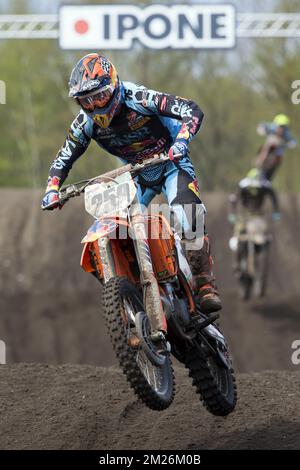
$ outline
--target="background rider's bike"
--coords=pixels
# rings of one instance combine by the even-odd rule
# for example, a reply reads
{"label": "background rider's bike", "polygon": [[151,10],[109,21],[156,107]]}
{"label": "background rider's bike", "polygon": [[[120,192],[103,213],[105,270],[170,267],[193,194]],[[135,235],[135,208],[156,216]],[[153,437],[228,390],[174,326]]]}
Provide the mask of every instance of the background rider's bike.
{"label": "background rider's bike", "polygon": [[252,216],[246,220],[237,238],[236,267],[236,273],[238,278],[240,295],[243,300],[249,300],[253,292],[256,297],[263,297],[266,292],[268,278],[269,254],[271,239],[265,219],[260,216]]}
{"label": "background rider's bike", "polygon": [[[105,319],[110,337],[121,368],[134,391],[147,406],[156,410],[166,409],[173,401],[175,386],[170,350],[175,357],[189,369],[189,373],[203,403],[212,414],[224,416],[233,411],[236,405],[237,395],[231,360],[225,339],[215,321],[219,315],[204,316],[197,307],[193,292],[193,279],[179,238],[174,234],[165,218],[160,215],[147,216],[138,201],[136,185],[133,178],[148,165],[167,164],[168,155],[162,154],[141,164],[128,165],[97,177],[64,187],[60,192],[60,205],[72,197],[85,193],[85,209],[96,219],[83,240],[84,246],[81,261],[84,270],[93,274],[103,286],[103,302]],[[160,330],[167,331],[166,339],[160,334]]]}

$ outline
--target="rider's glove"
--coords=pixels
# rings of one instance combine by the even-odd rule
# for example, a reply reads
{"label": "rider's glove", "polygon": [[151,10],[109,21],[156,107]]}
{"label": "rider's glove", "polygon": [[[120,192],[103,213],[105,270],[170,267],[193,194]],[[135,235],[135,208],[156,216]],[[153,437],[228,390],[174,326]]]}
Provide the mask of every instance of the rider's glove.
{"label": "rider's glove", "polygon": [[43,197],[41,205],[42,209],[51,210],[55,208],[59,207],[59,178],[55,177],[51,177],[53,178],[49,178],[48,183],[44,197]]}
{"label": "rider's glove", "polygon": [[272,217],[273,220],[276,221],[280,221],[281,217],[281,214],[278,212],[273,212]]}
{"label": "rider's glove", "polygon": [[170,149],[169,150],[168,154],[171,161],[179,159],[187,155],[188,149],[188,145],[186,139],[177,139]]}

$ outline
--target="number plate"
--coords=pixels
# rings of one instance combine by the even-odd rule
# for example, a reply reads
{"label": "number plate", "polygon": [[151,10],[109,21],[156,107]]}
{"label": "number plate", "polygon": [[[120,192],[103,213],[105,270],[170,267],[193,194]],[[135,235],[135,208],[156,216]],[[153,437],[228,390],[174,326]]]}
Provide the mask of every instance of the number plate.
{"label": "number plate", "polygon": [[128,172],[116,177],[114,181],[98,183],[88,186],[85,190],[85,207],[87,212],[95,218],[114,216],[127,217],[127,209],[133,201],[137,191],[133,180],[130,173]]}

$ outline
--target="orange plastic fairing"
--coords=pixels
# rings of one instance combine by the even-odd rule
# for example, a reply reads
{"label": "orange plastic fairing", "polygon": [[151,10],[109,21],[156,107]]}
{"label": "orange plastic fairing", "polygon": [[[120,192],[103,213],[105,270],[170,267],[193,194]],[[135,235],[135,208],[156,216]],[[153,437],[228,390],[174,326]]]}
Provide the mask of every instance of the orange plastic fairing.
{"label": "orange plastic fairing", "polygon": [[177,269],[175,255],[175,245],[174,236],[170,226],[166,219],[161,215],[154,215],[149,217],[148,218],[148,238],[151,255],[155,273],[158,281],[164,280],[177,274]]}

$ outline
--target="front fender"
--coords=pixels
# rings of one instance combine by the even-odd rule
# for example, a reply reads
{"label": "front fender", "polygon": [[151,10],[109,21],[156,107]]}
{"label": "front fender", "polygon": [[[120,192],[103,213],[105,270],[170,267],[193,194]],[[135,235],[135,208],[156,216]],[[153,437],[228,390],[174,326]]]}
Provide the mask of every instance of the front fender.
{"label": "front fender", "polygon": [[[97,270],[102,278],[103,276],[103,270],[101,262],[99,255],[99,250],[97,244],[95,244],[87,242],[84,246],[82,253],[80,262],[80,266],[84,269],[84,271],[91,273],[95,273]],[[91,250],[93,250],[95,254],[94,260],[93,258],[92,260],[91,252]],[[95,262],[98,261],[98,263]]]}
{"label": "front fender", "polygon": [[132,243],[132,240],[128,238],[120,237],[120,232],[116,233],[116,229],[120,226],[125,226],[127,235],[128,223],[126,219],[115,219],[109,219],[97,220],[92,226],[82,241],[84,245],[80,263],[81,267],[87,272],[95,274],[98,279],[103,279],[104,275],[102,262],[99,250],[98,240],[104,237],[111,236],[110,245],[117,275],[126,277],[134,283],[139,282],[138,268],[134,266],[135,260]]}

